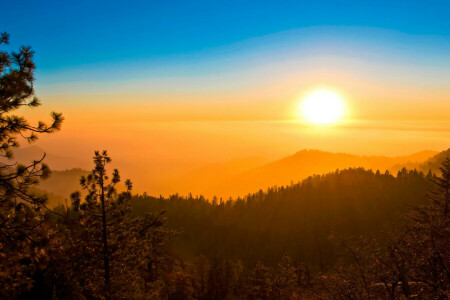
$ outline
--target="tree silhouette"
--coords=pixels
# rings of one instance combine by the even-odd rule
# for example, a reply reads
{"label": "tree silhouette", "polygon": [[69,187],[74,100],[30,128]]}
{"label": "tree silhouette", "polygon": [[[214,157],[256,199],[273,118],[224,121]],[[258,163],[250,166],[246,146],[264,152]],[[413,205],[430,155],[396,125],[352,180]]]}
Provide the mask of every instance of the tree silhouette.
{"label": "tree silhouette", "polygon": [[449,210],[450,200],[450,158],[447,157],[442,163],[440,168],[441,176],[433,177],[434,188],[429,194],[430,205],[422,207],[416,207],[412,216],[415,223],[411,231],[411,243],[407,246],[413,250],[414,258],[416,262],[415,266],[414,275],[416,280],[424,283],[431,289],[430,293],[439,298],[447,297],[450,286],[450,214]]}
{"label": "tree silhouette", "polygon": [[[335,299],[366,299],[370,298],[403,299],[409,298],[430,299],[448,299],[450,286],[450,224],[448,208],[450,199],[449,195],[450,179],[450,161],[447,157],[440,166],[441,176],[427,176],[427,179],[431,179],[434,185],[428,194],[429,204],[420,206],[416,205],[408,216],[410,222],[389,230],[383,239],[374,239],[364,247],[352,245],[344,245],[350,255],[350,261],[335,267],[332,271],[325,275],[323,288]],[[399,180],[406,179],[407,173],[402,170]]]}
{"label": "tree silhouette", "polygon": [[[29,142],[35,142],[38,138],[38,134],[47,133],[52,133],[60,129],[63,119],[62,114],[53,112],[51,115],[52,121],[49,125],[41,121],[38,122],[37,126],[30,125],[24,117],[11,114],[22,107],[35,107],[40,105],[40,101],[34,95],[34,75],[35,65],[32,59],[34,53],[30,47],[22,47],[19,52],[10,54],[0,51],[0,156],[9,159],[13,159],[13,154],[12,149],[19,146],[19,138],[22,138]],[[41,163],[45,156],[34,161],[29,166],[19,165],[16,163],[3,163],[0,168],[0,185],[1,193],[0,195],[2,202],[17,198],[34,205],[44,203],[46,198],[42,196],[31,194],[27,188],[36,183],[38,178],[48,176],[49,170],[47,166]],[[9,37],[7,33],[2,33],[0,39],[0,45],[8,43]]]}
{"label": "tree silhouette", "polygon": [[[88,238],[92,238],[94,242],[94,247],[98,247],[97,243],[101,240],[101,250],[103,263],[104,295],[106,299],[111,299],[111,265],[110,267],[112,241],[111,238],[113,227],[123,221],[123,217],[127,208],[125,204],[126,200],[130,198],[130,193],[132,186],[131,180],[125,180],[126,192],[118,194],[116,188],[116,184],[121,180],[117,169],[114,170],[110,182],[106,172],[106,165],[112,162],[106,151],[100,152],[96,150],[94,158],[95,167],[87,177],[83,176],[80,180],[80,184],[83,190],[87,192],[84,203],[81,203],[81,192],[75,192],[71,196],[74,209],[81,212],[82,222],[88,233]],[[97,238],[98,232],[102,238]]]}
{"label": "tree silhouette", "polygon": [[[45,155],[27,165],[19,164],[13,161],[13,149],[18,147],[21,139],[29,143],[36,141],[40,134],[53,133],[60,129],[63,119],[62,114],[53,112],[51,116],[52,120],[49,124],[39,121],[35,126],[30,124],[24,117],[14,114],[19,108],[40,106],[40,102],[34,94],[34,75],[35,65],[33,61],[33,52],[30,47],[21,47],[19,51],[10,53],[0,51],[0,196],[0,281],[4,295],[11,295],[22,289],[29,289],[30,276],[29,272],[37,269],[35,264],[39,257],[43,258],[45,251],[42,246],[49,237],[43,230],[42,210],[47,199],[46,195],[33,192],[30,188],[49,175],[50,170],[43,162]],[[8,33],[0,33],[0,45],[8,44],[9,38]],[[35,254],[36,250],[41,254]]]}
{"label": "tree silhouette", "polygon": [[246,292],[248,299],[255,300],[259,300],[272,299],[272,285],[273,283],[271,274],[270,269],[265,266],[260,262],[258,262],[252,270],[250,275],[248,279],[248,286]]}
{"label": "tree silhouette", "polygon": [[[83,192],[75,192],[71,195],[73,212],[79,217],[67,218],[67,239],[66,254],[68,258],[66,269],[70,269],[71,276],[76,277],[77,284],[86,298],[97,297],[109,299],[137,297],[139,300],[143,295],[158,294],[162,272],[162,267],[165,263],[165,241],[173,234],[164,228],[165,221],[164,212],[156,214],[148,213],[138,217],[131,215],[130,210],[131,189],[132,185],[130,180],[125,181],[125,192],[118,192],[116,188],[121,179],[117,169],[113,170],[111,178],[107,175],[106,166],[112,161],[105,150],[101,153],[97,151],[93,159],[96,166],[88,176],[81,177],[80,182]],[[99,286],[99,280],[104,283]]]}
{"label": "tree silhouette", "polygon": [[296,299],[298,286],[297,275],[295,266],[294,266],[291,258],[286,254],[285,254],[275,270],[275,275],[273,281],[273,293],[275,298],[280,300],[285,299],[285,300],[292,299]]}

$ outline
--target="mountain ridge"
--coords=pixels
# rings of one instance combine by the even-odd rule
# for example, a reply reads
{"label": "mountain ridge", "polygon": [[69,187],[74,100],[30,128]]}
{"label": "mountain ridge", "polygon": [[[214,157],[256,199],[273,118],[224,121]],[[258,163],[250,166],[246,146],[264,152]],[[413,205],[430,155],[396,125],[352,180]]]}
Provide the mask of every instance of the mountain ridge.
{"label": "mountain ridge", "polygon": [[[203,185],[197,185],[187,192],[186,188],[182,193],[202,194],[211,197],[214,195],[225,198],[243,196],[251,192],[277,185],[287,185],[293,182],[297,182],[313,174],[322,174],[339,169],[355,167],[362,167],[368,169],[396,172],[405,166],[414,166],[417,168],[422,163],[440,152],[429,150],[424,150],[407,155],[393,157],[383,156],[379,156],[357,155],[345,153],[336,153],[313,149],[303,149],[283,158],[260,165],[242,172],[237,172],[228,177],[218,176],[212,179],[211,172],[205,175],[203,180],[209,184]],[[197,169],[197,182],[202,182],[200,169]],[[188,181],[189,174],[178,178],[179,181]],[[174,186],[178,186],[175,182]]]}

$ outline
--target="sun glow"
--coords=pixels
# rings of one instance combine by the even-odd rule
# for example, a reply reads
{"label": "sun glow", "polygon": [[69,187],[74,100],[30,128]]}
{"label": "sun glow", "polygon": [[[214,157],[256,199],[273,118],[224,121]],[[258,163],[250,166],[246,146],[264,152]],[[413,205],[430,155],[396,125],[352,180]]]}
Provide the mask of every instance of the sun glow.
{"label": "sun glow", "polygon": [[307,95],[301,102],[299,106],[299,114],[304,118],[310,123],[319,124],[330,124],[338,122],[344,114],[345,110],[345,103],[342,97],[338,93],[328,90],[322,89],[313,92]]}

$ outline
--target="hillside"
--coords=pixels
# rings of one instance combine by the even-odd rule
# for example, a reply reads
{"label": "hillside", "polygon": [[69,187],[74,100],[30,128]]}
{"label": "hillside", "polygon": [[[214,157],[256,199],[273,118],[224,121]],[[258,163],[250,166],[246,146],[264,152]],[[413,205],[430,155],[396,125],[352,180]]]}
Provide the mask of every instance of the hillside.
{"label": "hillside", "polygon": [[[195,184],[188,186],[189,190],[180,194],[187,194],[186,192],[191,192],[194,194],[201,194],[211,197],[214,195],[224,198],[243,196],[251,192],[277,185],[287,185],[293,182],[297,182],[313,174],[322,174],[340,169],[362,167],[368,169],[396,172],[404,166],[411,165],[419,165],[438,153],[434,151],[424,151],[405,156],[392,157],[380,156],[362,156],[340,153],[333,153],[316,150],[302,150],[292,155],[276,161],[262,165],[237,173],[227,176],[223,176],[220,168],[215,169],[209,168],[207,172],[204,172],[200,169],[188,174],[178,179],[179,182],[190,182],[192,177],[191,173],[195,173]],[[181,183],[174,182],[174,186],[179,186]]]}
{"label": "hillside", "polygon": [[45,158],[44,162],[53,170],[63,170],[75,168],[82,168],[87,167],[86,163],[74,158],[55,155],[44,150],[36,146],[31,146],[27,147],[21,148],[16,148],[13,152],[14,156],[13,160],[26,165],[35,160],[41,159],[45,152]]}
{"label": "hillside", "polygon": [[[192,171],[175,179],[172,184],[179,194],[184,195],[191,193],[195,195],[203,195],[209,198],[216,196],[227,200],[230,196],[237,197],[276,185],[287,185],[293,182],[297,182],[313,174],[323,174],[339,169],[362,167],[368,169],[383,171],[388,170],[394,175],[404,167],[411,170],[416,169],[425,173],[431,170],[436,173],[442,160],[449,155],[450,149],[439,153],[432,151],[423,151],[408,156],[390,157],[362,156],[340,153],[333,153],[314,150],[303,150],[292,155],[271,163],[264,164],[265,160],[258,157],[252,157],[235,160],[224,163],[210,164]],[[56,199],[50,202],[59,203],[73,192],[79,188],[79,180],[82,175],[86,175],[87,171],[77,168],[66,170],[53,170],[50,178],[40,183],[38,188],[54,194],[50,199]],[[49,161],[55,161],[51,155]]]}
{"label": "hillside", "polygon": [[259,157],[250,157],[246,158],[237,159],[225,162],[208,164],[193,170],[174,179],[174,184],[176,188],[176,192],[180,194],[187,194],[194,191],[198,193],[203,193],[209,191],[213,191],[216,187],[218,182],[224,181],[231,177],[236,176],[241,173],[245,172],[267,163],[267,160]]}
{"label": "hillside", "polygon": [[321,255],[327,258],[324,264],[334,264],[337,251],[335,242],[329,237],[333,236],[339,239],[352,236],[365,236],[380,235],[385,227],[401,222],[410,205],[424,203],[427,191],[431,188],[431,181],[421,173],[413,171],[400,173],[398,177],[388,174],[379,174],[359,168],[338,171],[324,175],[311,176],[299,183],[252,194],[245,198],[227,202],[217,201],[211,202],[201,197],[186,197],[172,196],[168,199],[145,196],[136,196],[133,200],[133,209],[136,214],[152,211],[165,210],[169,227],[182,232],[173,242],[172,248],[180,257],[188,258],[203,254],[210,258],[219,255],[241,259],[250,265],[259,260],[266,264],[273,265],[286,253],[298,260],[317,266]]}
{"label": "hillside", "polygon": [[80,184],[79,184],[81,176],[88,174],[88,171],[81,169],[72,169],[68,170],[58,171],[53,171],[48,179],[41,181],[37,187],[38,189],[43,190],[50,193],[49,198],[49,205],[52,206],[57,205],[61,203],[65,204],[65,199],[68,199],[71,193],[75,191],[80,189]]}
{"label": "hillside", "polygon": [[446,158],[450,158],[450,148],[445,151],[440,152],[423,163],[419,164],[416,169],[423,171],[423,172],[427,172],[430,170],[434,173],[438,174],[442,173],[440,171],[440,167],[442,167],[442,163]]}

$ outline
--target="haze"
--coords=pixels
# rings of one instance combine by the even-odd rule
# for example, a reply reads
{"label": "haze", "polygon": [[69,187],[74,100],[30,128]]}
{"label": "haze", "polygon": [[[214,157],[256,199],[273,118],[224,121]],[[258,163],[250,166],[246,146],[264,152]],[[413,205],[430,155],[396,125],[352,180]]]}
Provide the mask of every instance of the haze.
{"label": "haze", "polygon": [[0,30],[0,299],[64,299],[239,300],[449,299],[450,293],[450,0],[355,1],[351,0],[279,1],[192,0],[188,1],[117,0],[37,1],[24,0],[1,3]]}
{"label": "haze", "polygon": [[[347,17],[331,16],[313,3],[302,7],[305,13],[300,15],[288,13],[296,4],[272,4],[272,9],[279,13],[268,14],[269,8],[246,7],[248,15],[228,7],[192,4],[204,18],[182,15],[183,8],[190,5],[179,3],[176,8],[165,4],[154,7],[144,3],[124,8],[134,21],[110,13],[116,5],[110,4],[95,14],[86,14],[87,2],[76,5],[57,4],[29,5],[24,10],[15,9],[7,18],[4,30],[11,34],[11,50],[22,44],[31,44],[36,52],[37,72],[36,90],[45,105],[25,115],[36,120],[51,110],[63,111],[65,117],[64,130],[38,142],[37,146],[59,156],[77,158],[82,168],[89,168],[93,149],[108,149],[117,167],[121,168],[125,176],[133,178],[136,190],[154,195],[178,192],[173,181],[207,165],[232,161],[252,161],[252,167],[280,159],[303,149],[313,149],[362,155],[400,156],[426,150],[441,151],[447,149],[450,138],[450,42],[447,22],[440,16],[447,8],[428,10],[424,5],[417,11],[408,6],[388,3],[389,10],[365,4],[353,5],[351,11],[340,5],[332,8]],[[319,89],[329,89],[343,96],[349,112],[341,121],[330,126],[316,126],[299,119],[297,109],[300,100],[307,94]],[[18,11],[26,15],[37,9],[42,12],[42,20],[15,21]],[[371,10],[375,15],[385,13],[396,17],[372,18],[360,14]],[[46,19],[57,18],[60,26],[52,26]],[[48,33],[45,37],[33,35],[36,31]],[[35,24],[25,30],[22,22]],[[247,162],[237,169],[248,169]],[[69,9],[75,12],[62,18]],[[423,24],[419,27],[414,25],[417,19]],[[220,25],[227,21],[227,29]],[[316,18],[308,17],[313,12]]]}

